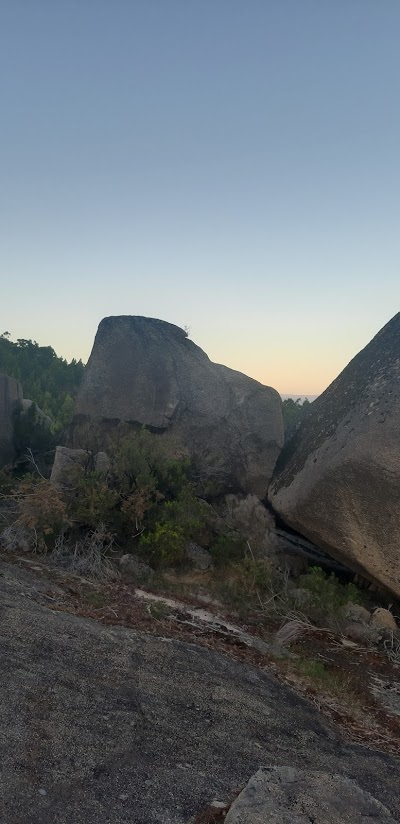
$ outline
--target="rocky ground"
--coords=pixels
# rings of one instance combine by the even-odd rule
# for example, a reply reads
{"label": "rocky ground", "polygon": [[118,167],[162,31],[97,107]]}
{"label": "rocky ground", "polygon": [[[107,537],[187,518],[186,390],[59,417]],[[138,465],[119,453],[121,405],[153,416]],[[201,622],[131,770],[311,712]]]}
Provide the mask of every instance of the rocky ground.
{"label": "rocky ground", "polygon": [[159,592],[150,599],[127,580],[101,585],[49,570],[43,562],[17,556],[0,561],[1,739],[2,794],[0,800],[0,820],[12,824],[148,824],[188,824],[189,820],[218,821],[202,813],[213,798],[225,803],[262,766],[290,766],[331,772],[350,777],[387,807],[395,819],[400,817],[400,794],[398,783],[400,727],[399,668],[380,651],[343,644],[343,639],[322,633],[301,639],[286,653],[275,646],[272,630],[235,623],[233,615],[219,615],[216,604],[206,606],[212,621],[201,619],[200,602],[167,603]]}

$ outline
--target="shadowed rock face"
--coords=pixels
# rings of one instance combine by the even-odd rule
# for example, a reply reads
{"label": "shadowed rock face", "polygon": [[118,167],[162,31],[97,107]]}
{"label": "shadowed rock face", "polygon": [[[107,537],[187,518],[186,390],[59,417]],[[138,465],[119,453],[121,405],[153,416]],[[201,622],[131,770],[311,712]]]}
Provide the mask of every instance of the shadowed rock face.
{"label": "shadowed rock face", "polygon": [[307,416],[296,434],[281,453],[269,494],[270,502],[287,523],[335,556],[400,596],[400,314],[399,312],[354,359],[324,393],[313,403]]}
{"label": "shadowed rock face", "polygon": [[204,478],[212,478],[218,492],[232,489],[264,496],[283,442],[283,427],[280,398],[277,392],[240,373],[211,362],[205,353],[189,339],[183,330],[171,324],[150,318],[122,316],[106,318],[100,324],[77,401],[75,424],[85,420],[114,423],[122,421],[138,425],[145,425],[161,435],[167,434],[196,459]]}
{"label": "shadowed rock face", "polygon": [[0,374],[0,468],[14,459],[13,430],[13,414],[16,404],[23,401],[23,393],[21,384],[15,379],[6,375]]}

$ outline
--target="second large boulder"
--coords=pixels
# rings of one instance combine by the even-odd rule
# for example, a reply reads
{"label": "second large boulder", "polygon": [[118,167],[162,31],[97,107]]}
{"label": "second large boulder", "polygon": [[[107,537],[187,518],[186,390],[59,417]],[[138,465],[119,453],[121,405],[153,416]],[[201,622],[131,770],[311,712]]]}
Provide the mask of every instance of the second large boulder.
{"label": "second large boulder", "polygon": [[138,427],[145,425],[162,437],[167,436],[188,453],[195,462],[199,479],[211,495],[235,490],[265,496],[283,441],[283,426],[280,396],[275,390],[227,367],[211,362],[205,353],[189,339],[184,331],[176,326],[159,320],[142,317],[121,316],[105,318],[100,324],[78,397],[74,422],[74,432],[89,421],[104,429],[122,422]]}
{"label": "second large boulder", "polygon": [[280,457],[269,495],[275,509],[289,525],[353,569],[364,574],[399,596],[400,586],[400,312],[373,339],[351,362],[333,383],[313,404],[296,434],[285,447]]}

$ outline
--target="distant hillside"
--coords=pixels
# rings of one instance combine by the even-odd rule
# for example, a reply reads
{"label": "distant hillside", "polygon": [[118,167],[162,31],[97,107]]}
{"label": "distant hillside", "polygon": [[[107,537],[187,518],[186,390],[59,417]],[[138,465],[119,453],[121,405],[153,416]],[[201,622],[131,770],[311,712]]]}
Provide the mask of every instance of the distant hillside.
{"label": "distant hillside", "polygon": [[303,403],[307,399],[310,403],[314,401],[318,396],[319,395],[311,395],[297,394],[291,393],[293,394],[281,394],[282,401],[291,399],[294,400],[299,400]]}
{"label": "distant hillside", "polygon": [[25,397],[34,401],[45,413],[51,417],[53,424],[53,431],[59,431],[69,424],[73,413],[74,399],[82,378],[84,367],[82,361],[73,360],[69,363],[64,359],[57,356],[51,346],[44,347],[31,340],[20,339],[15,342],[11,341],[9,333],[5,332],[0,337],[0,372],[16,378],[21,381]]}

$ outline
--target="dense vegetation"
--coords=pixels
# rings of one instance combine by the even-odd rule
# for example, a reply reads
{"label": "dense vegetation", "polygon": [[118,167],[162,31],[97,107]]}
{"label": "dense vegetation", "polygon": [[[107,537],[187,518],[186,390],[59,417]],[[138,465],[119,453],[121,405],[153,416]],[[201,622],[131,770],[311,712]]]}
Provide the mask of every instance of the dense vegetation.
{"label": "dense vegetation", "polygon": [[306,397],[302,402],[301,398],[295,399],[290,398],[283,400],[282,405],[283,421],[284,419],[285,436],[286,440],[293,435],[296,430],[304,418],[311,405],[310,401]]}
{"label": "dense vegetation", "polygon": [[292,581],[274,527],[274,517],[255,496],[227,495],[223,500],[210,503],[198,496],[196,466],[177,452],[172,444],[143,428],[135,433],[115,432],[103,437],[102,446],[110,458],[89,449],[82,450],[80,464],[66,465],[55,485],[41,476],[34,463],[29,474],[18,477],[4,471],[0,475],[0,495],[4,508],[3,527],[0,531],[0,550],[10,552],[39,552],[47,555],[48,563],[82,576],[102,580],[112,579],[119,575],[115,561],[120,557],[122,568],[132,574],[139,583],[168,582],[171,568],[184,575],[193,561],[192,551],[206,552],[213,566],[207,574],[207,585],[212,595],[244,616],[257,616],[257,622],[290,620],[289,625],[296,624],[296,634],[310,620],[314,625],[339,629],[346,618],[346,603],[359,601],[359,594],[352,584],[341,584],[334,575],[326,575],[319,567],[308,570]]}
{"label": "dense vegetation", "polygon": [[0,372],[4,373],[21,381],[23,388],[24,396],[33,400],[52,421],[52,429],[54,433],[61,432],[71,422],[74,405],[74,399],[82,378],[84,367],[81,361],[72,360],[69,364],[65,359],[58,357],[52,347],[39,346],[35,341],[20,339],[15,342],[10,340],[9,333],[5,332],[0,337]]}
{"label": "dense vegetation", "polygon": [[12,495],[17,508],[16,526],[23,527],[24,540],[45,551],[52,551],[60,540],[69,543],[73,549],[77,541],[100,529],[107,546],[114,545],[127,551],[134,550],[153,566],[181,562],[187,541],[203,538],[208,505],[197,497],[191,478],[192,470],[189,460],[171,456],[164,442],[144,429],[134,435],[121,438],[107,445],[111,459],[107,470],[96,470],[95,455],[87,450],[83,464],[67,471],[62,488],[53,486],[50,482],[34,474],[28,475],[16,484]]}

